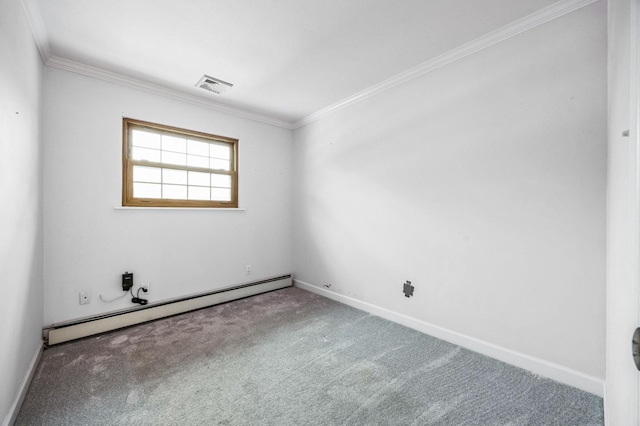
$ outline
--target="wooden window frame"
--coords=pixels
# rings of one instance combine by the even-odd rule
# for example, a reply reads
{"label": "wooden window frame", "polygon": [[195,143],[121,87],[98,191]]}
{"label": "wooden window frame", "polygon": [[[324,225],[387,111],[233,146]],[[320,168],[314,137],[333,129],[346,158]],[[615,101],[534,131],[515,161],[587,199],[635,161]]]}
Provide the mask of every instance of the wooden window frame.
{"label": "wooden window frame", "polygon": [[[238,139],[215,135],[154,123],[127,118],[123,118],[123,171],[122,206],[142,207],[221,208],[238,208]],[[207,142],[212,142],[228,144],[231,148],[230,171],[214,169],[175,165],[130,159],[131,148],[129,138],[131,131],[136,128],[145,128],[153,130],[187,137]],[[161,168],[231,175],[231,201],[192,200],[180,199],[135,198],[133,194],[133,165]]]}

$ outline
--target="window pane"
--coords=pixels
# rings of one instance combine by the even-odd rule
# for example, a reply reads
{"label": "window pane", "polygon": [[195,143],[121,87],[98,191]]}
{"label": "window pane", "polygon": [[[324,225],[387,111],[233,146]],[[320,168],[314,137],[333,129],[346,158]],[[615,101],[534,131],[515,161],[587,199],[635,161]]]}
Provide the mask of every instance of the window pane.
{"label": "window pane", "polygon": [[215,187],[230,188],[231,186],[231,176],[227,175],[213,174],[211,174],[211,186]]}
{"label": "window pane", "polygon": [[179,185],[170,185],[162,184],[162,199],[187,199],[187,186]]}
{"label": "window pane", "polygon": [[161,184],[140,183],[134,182],[133,185],[133,196],[136,198],[161,198]]}
{"label": "window pane", "polygon": [[177,137],[171,136],[164,134],[162,137],[162,151],[172,151],[182,153],[186,153],[186,139]]}
{"label": "window pane", "polygon": [[222,188],[212,188],[211,191],[211,200],[220,201],[231,201],[231,191],[230,189]]}
{"label": "window pane", "polygon": [[226,145],[212,144],[210,144],[210,157],[214,158],[230,160],[230,147]]}
{"label": "window pane", "polygon": [[133,166],[133,180],[136,182],[152,182],[161,183],[161,169],[152,167]]}
{"label": "window pane", "polygon": [[237,207],[237,162],[236,153],[238,141],[232,138],[201,133],[196,130],[180,129],[153,123],[124,118],[123,124],[125,131],[123,135],[125,149],[123,153],[123,206],[198,207],[202,206],[221,207]]}
{"label": "window pane", "polygon": [[178,184],[187,185],[187,171],[182,170],[166,169],[162,169],[162,182],[166,184]]}
{"label": "window pane", "polygon": [[203,156],[209,156],[209,143],[201,142],[200,141],[188,140],[187,143],[187,153],[191,154]]}
{"label": "window pane", "polygon": [[209,187],[195,186],[188,186],[188,198],[191,200],[210,200],[210,191]]}
{"label": "window pane", "polygon": [[133,146],[150,148],[160,150],[160,134],[139,130],[132,130],[132,144]]}
{"label": "window pane", "polygon": [[187,165],[193,167],[209,168],[209,157],[206,157],[194,155],[187,155]]}
{"label": "window pane", "polygon": [[211,169],[225,170],[229,170],[229,164],[230,164],[229,160],[211,159]]}
{"label": "window pane", "polygon": [[168,164],[182,165],[186,165],[186,155],[184,154],[174,153],[172,152],[162,151],[162,162]]}
{"label": "window pane", "polygon": [[188,180],[189,185],[194,185],[210,187],[210,177],[209,173],[196,172],[190,171],[189,174],[189,182]]}
{"label": "window pane", "polygon": [[138,160],[154,162],[161,162],[161,151],[150,149],[137,147],[133,147],[131,151],[131,155],[133,160]]}

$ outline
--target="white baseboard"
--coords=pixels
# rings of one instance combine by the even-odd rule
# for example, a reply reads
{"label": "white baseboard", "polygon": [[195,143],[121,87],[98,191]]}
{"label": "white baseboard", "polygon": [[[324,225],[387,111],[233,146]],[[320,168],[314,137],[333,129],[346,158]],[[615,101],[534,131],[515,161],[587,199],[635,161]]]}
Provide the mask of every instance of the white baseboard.
{"label": "white baseboard", "polygon": [[604,380],[531,356],[521,353],[429,323],[362,301],[313,285],[303,281],[294,279],[295,286],[315,293],[397,323],[465,348],[526,370],[539,375],[599,396],[604,397]]}
{"label": "white baseboard", "polygon": [[8,413],[3,421],[2,426],[12,426],[15,422],[20,410],[39,362],[44,348],[43,344],[40,344],[34,354],[30,363],[27,371]]}
{"label": "white baseboard", "polygon": [[604,405],[603,403],[604,419],[604,426],[611,425],[609,421],[609,410],[607,407],[607,399],[606,380],[603,386],[603,396]]}

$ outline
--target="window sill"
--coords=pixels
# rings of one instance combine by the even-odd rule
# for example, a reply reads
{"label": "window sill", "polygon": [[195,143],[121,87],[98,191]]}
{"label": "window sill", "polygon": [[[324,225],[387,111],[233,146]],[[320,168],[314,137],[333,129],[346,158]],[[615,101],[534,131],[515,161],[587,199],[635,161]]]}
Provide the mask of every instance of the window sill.
{"label": "window sill", "polygon": [[114,206],[113,209],[116,210],[169,210],[173,211],[177,210],[196,211],[204,210],[205,211],[246,211],[246,208],[218,208],[196,207],[141,207],[119,206]]}

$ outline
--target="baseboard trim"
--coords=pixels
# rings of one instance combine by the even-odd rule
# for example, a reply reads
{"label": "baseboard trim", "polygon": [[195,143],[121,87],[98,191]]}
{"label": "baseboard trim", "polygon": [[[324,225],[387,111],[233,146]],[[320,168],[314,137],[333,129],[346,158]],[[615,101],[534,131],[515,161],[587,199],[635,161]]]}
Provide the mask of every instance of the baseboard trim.
{"label": "baseboard trim", "polygon": [[126,310],[113,312],[103,315],[62,323],[54,324],[43,329],[48,345],[53,345],[142,323],[195,310],[287,287],[292,286],[292,280],[291,275],[287,275],[209,292],[166,301]]}
{"label": "baseboard trim", "polygon": [[554,363],[521,353],[475,338],[420,320],[408,316],[322,288],[300,280],[294,279],[294,286],[304,289],[397,323],[476,352],[529,371],[531,372],[601,397],[604,397],[604,380],[599,379]]}
{"label": "baseboard trim", "polygon": [[611,424],[609,420],[609,410],[607,406],[607,393],[606,380],[603,386],[603,396],[602,396],[604,403],[603,402],[604,422],[604,426],[611,425]]}
{"label": "baseboard trim", "polygon": [[32,358],[27,371],[9,411],[2,424],[2,426],[12,426],[15,422],[19,413],[36,370],[43,352],[44,346],[42,342],[37,348]]}

